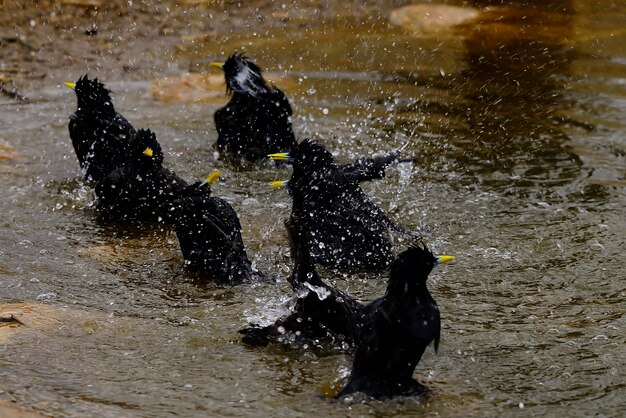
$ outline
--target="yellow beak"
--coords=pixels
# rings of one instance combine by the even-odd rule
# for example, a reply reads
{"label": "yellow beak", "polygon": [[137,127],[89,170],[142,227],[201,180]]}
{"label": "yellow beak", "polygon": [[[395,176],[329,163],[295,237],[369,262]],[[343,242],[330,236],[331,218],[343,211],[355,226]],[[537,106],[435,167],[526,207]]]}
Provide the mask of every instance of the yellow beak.
{"label": "yellow beak", "polygon": [[445,263],[447,262],[452,261],[456,258],[454,256],[448,255],[441,255],[436,257],[438,265],[439,264]]}
{"label": "yellow beak", "polygon": [[212,67],[216,67],[223,70],[224,63],[222,62],[211,62],[209,65]]}
{"label": "yellow beak", "polygon": [[287,186],[288,181],[284,181],[276,180],[278,181],[274,181],[270,182],[270,186],[276,189],[278,189],[283,188]]}
{"label": "yellow beak", "polygon": [[290,158],[289,153],[283,152],[284,153],[280,153],[268,154],[268,157],[272,160],[277,161],[286,161]]}
{"label": "yellow beak", "polygon": [[64,84],[69,88],[73,90],[75,89],[75,83],[71,82],[65,82]]}
{"label": "yellow beak", "polygon": [[208,176],[206,178],[204,181],[206,183],[210,185],[212,184],[217,180],[218,180],[221,174],[222,173],[218,170],[216,170]]}
{"label": "yellow beak", "polygon": [[152,149],[149,147],[144,150],[143,155],[147,156],[148,157],[152,157],[154,153]]}

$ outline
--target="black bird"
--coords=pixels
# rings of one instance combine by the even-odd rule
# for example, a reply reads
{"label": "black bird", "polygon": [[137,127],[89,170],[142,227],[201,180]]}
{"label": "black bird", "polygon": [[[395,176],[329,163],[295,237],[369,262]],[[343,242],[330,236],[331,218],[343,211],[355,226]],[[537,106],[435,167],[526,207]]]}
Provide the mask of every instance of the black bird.
{"label": "black bird", "polygon": [[350,296],[338,290],[322,281],[316,270],[307,245],[308,237],[306,230],[296,218],[292,217],[289,221],[285,222],[289,238],[293,263],[292,273],[288,280],[296,294],[299,295],[292,313],[278,320],[273,324],[263,327],[253,325],[238,331],[243,334],[242,341],[247,344],[254,346],[264,346],[273,340],[279,341],[286,337],[286,341],[293,339],[304,342],[326,339],[338,343],[353,344],[358,335],[360,320],[367,308]]}
{"label": "black bird", "polygon": [[403,395],[418,395],[426,393],[427,389],[411,377],[427,346],[434,341],[437,351],[440,334],[440,319],[438,309],[425,284],[431,270],[438,264],[453,260],[452,256],[444,255],[436,257],[426,247],[414,246],[401,253],[392,264],[386,294],[367,305],[362,304],[346,294],[323,282],[318,275],[308,253],[306,243],[306,232],[293,218],[287,225],[294,261],[293,273],[289,280],[299,297],[292,313],[265,327],[254,326],[240,330],[244,343],[256,346],[263,346],[274,340],[285,341],[329,340],[343,342],[340,348],[356,347],[353,369],[347,383],[336,397],[340,397],[356,392],[363,392],[372,397],[381,398]]}
{"label": "black bird", "polygon": [[385,168],[393,163],[411,161],[398,159],[399,151],[372,158],[362,158],[352,164],[338,165],[330,152],[320,145],[309,139],[305,139],[288,153],[270,154],[270,158],[287,161],[293,165],[292,178],[287,182],[272,182],[276,186],[286,185],[292,199],[292,215],[302,220],[309,232],[309,248],[314,261],[327,267],[343,270],[381,270],[387,268],[393,259],[392,246],[388,231],[392,230],[419,239],[419,233],[404,229],[391,221],[381,208],[371,202],[360,186],[360,182],[383,178],[385,174]]}
{"label": "black bird", "polygon": [[74,83],[68,82],[64,83],[76,92],[77,100],[77,111],[70,116],[69,129],[70,137],[81,167],[85,174],[85,180],[100,181],[110,172],[116,168],[121,167],[126,163],[128,156],[129,142],[134,136],[136,132],[132,125],[120,114],[115,111],[109,91],[97,78],[90,81],[86,75]]}
{"label": "black bird", "polygon": [[127,163],[113,170],[96,184],[95,191],[98,198],[97,207],[105,218],[113,220],[143,220],[162,221],[169,212],[171,202],[189,185],[170,170],[162,167],[163,159],[163,151],[153,131],[140,129],[131,141],[127,153]]}
{"label": "black bird", "polygon": [[224,72],[227,93],[231,94],[231,99],[225,107],[219,109],[215,112],[214,119],[218,134],[217,145],[218,150],[229,158],[236,160],[242,158],[249,161],[257,161],[267,159],[267,154],[276,150],[288,150],[296,144],[291,121],[292,109],[286,96],[280,89],[267,83],[262,76],[261,69],[247,57],[234,53],[224,63],[216,62],[210,64],[221,68]]}
{"label": "black bird", "polygon": [[347,383],[335,397],[339,398],[357,392],[362,392],[374,398],[382,399],[397,396],[417,396],[427,394],[429,389],[411,377],[427,346],[432,342],[437,352],[440,338],[440,314],[436,303],[430,294],[426,284],[428,276],[433,268],[440,263],[452,260],[453,256],[443,256],[435,257],[426,247],[414,246],[401,253],[391,266],[390,276],[385,296],[371,303],[362,319],[352,370]]}
{"label": "black bird", "polygon": [[240,221],[234,209],[223,199],[211,196],[210,184],[219,176],[219,171],[210,176],[203,182],[197,182],[182,190],[171,205],[167,220],[175,229],[186,264],[189,270],[199,272],[224,284],[236,284],[266,279],[264,275],[253,267],[247,255],[242,238]]}

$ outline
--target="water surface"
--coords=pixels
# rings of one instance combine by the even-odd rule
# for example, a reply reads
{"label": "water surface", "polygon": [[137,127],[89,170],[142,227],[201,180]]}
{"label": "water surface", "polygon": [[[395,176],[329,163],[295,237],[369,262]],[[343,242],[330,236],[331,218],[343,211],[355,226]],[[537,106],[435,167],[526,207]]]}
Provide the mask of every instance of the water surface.
{"label": "water surface", "polygon": [[[115,92],[115,106],[137,127],[152,127],[166,151],[166,165],[187,179],[202,178],[216,167],[224,173],[213,192],[230,201],[240,215],[247,249],[260,269],[276,277],[278,283],[226,288],[198,281],[183,269],[175,233],[163,227],[104,225],[95,213],[93,192],[83,182],[67,133],[67,116],[76,109],[74,95],[53,82],[33,104],[2,104],[2,135],[21,157],[1,164],[0,302],[37,302],[51,308],[41,326],[15,333],[0,345],[0,395],[56,416],[127,416],[292,415],[557,416],[621,416],[626,409],[623,254],[626,232],[626,57],[625,6],[602,1],[559,1],[548,7],[510,9],[504,21],[440,34],[418,34],[388,25],[385,15],[285,22],[285,27],[219,36],[182,50],[176,59],[182,69],[190,60],[201,63],[243,49],[276,76],[295,107],[294,128],[300,138],[312,136],[330,148],[340,162],[409,144],[405,154],[417,157],[416,164],[390,169],[386,179],[363,187],[400,225],[421,229],[433,250],[457,255],[457,262],[434,271],[429,286],[441,309],[443,332],[439,355],[428,349],[415,374],[439,394],[423,404],[410,399],[349,405],[327,401],[319,392],[348,373],[351,357],[327,350],[248,349],[240,343],[237,330],[251,321],[270,321],[285,311],[291,293],[285,279],[291,268],[283,221],[291,210],[288,195],[268,188],[267,181],[289,177],[288,169],[235,170],[214,158],[212,146],[216,136],[211,114],[227,100],[220,94],[207,103],[160,103],[151,98],[149,81],[106,80]],[[385,291],[385,275],[341,276],[323,272],[334,284],[367,302]],[[534,22],[520,33],[520,14]]]}

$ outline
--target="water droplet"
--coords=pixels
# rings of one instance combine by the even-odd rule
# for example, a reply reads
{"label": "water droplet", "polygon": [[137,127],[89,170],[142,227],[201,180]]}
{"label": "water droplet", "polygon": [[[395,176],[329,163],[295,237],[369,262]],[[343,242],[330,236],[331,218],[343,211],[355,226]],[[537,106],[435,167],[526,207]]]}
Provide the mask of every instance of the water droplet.
{"label": "water droplet", "polygon": [[304,283],[306,287],[315,292],[320,300],[324,300],[329,296],[331,292],[327,289],[322,287],[314,286],[309,283]]}

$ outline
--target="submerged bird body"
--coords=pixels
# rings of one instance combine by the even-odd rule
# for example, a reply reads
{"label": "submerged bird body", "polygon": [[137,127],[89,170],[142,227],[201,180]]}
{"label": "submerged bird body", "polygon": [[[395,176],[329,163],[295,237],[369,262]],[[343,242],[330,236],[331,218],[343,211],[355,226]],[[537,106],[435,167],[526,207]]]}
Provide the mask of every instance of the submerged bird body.
{"label": "submerged bird body", "polygon": [[163,153],[154,133],[149,130],[139,129],[129,146],[128,157],[128,163],[111,171],[108,175],[96,184],[95,192],[98,197],[98,209],[106,218],[116,220],[143,220],[162,221],[169,211],[171,203],[188,184],[169,169],[162,167]]}
{"label": "submerged bird body", "polygon": [[183,256],[189,269],[208,275],[220,282],[234,284],[265,278],[262,274],[253,268],[246,252],[241,234],[241,227],[239,219],[235,211],[225,200],[211,196],[210,184],[206,182],[198,182],[189,186],[182,191],[177,199],[173,201],[167,219],[173,225],[178,238]]}
{"label": "submerged bird body", "polygon": [[368,315],[364,316],[353,364],[353,368],[347,383],[336,397],[340,397],[357,392],[362,392],[374,398],[389,398],[395,396],[413,396],[427,394],[429,389],[412,378],[413,373],[427,346],[433,341],[436,352],[439,344],[441,324],[439,310],[426,285],[427,278],[433,267],[452,258],[448,256],[436,258],[426,247],[412,247],[400,254],[392,266],[386,293],[384,297],[374,302],[375,306]]}
{"label": "submerged bird body", "polygon": [[355,164],[337,165],[330,153],[322,146],[306,138],[289,153],[288,161],[293,165],[293,175],[286,185],[292,198],[292,215],[302,220],[309,231],[309,248],[314,261],[328,267],[343,270],[378,270],[385,269],[393,259],[392,246],[388,233],[389,229],[410,235],[416,234],[398,226],[385,214],[383,210],[372,202],[362,190],[358,183],[384,177],[384,170],[390,164],[398,161],[396,152],[384,156],[358,160]]}
{"label": "submerged bird body", "polygon": [[281,340],[284,335],[295,338],[301,341],[310,341],[326,339],[338,342],[354,343],[358,335],[360,319],[366,310],[365,306],[346,294],[325,283],[319,276],[312,261],[307,244],[307,233],[304,227],[296,218],[292,217],[286,224],[291,246],[291,253],[293,261],[293,269],[288,281],[298,296],[292,313],[265,327],[253,326],[239,330],[245,336],[241,339],[249,345],[258,346],[264,346],[273,340]]}
{"label": "submerged bird body", "polygon": [[292,109],[287,98],[281,90],[269,84],[263,79],[260,68],[246,57],[235,54],[227,59],[225,63],[219,64],[224,72],[228,92],[232,95],[228,104],[215,112],[214,119],[218,133],[217,146],[219,151],[232,158],[241,158],[251,161],[256,161],[266,159],[268,153],[273,152],[278,149],[289,149],[296,144],[291,122]]}
{"label": "submerged bird body", "polygon": [[84,172],[87,180],[99,181],[111,171],[126,164],[129,144],[136,132],[130,123],[120,114],[115,111],[110,95],[110,91],[96,79],[89,80],[86,75],[74,83],[65,83],[75,90],[77,98],[77,111],[70,116],[69,129],[70,137],[80,165]]}

